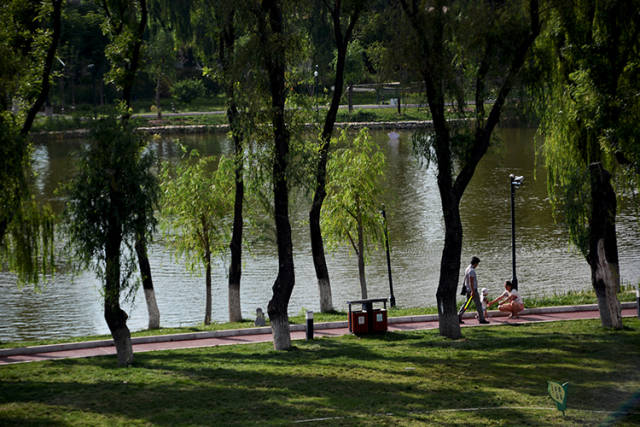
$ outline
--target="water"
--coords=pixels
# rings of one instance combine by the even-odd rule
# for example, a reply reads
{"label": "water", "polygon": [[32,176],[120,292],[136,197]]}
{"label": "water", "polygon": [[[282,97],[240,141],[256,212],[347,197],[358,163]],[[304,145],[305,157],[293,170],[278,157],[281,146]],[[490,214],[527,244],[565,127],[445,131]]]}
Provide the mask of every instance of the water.
{"label": "water", "polygon": [[[499,129],[500,142],[481,161],[461,203],[461,212],[464,229],[463,270],[472,254],[482,259],[478,271],[479,285],[490,289],[490,295],[497,296],[504,280],[511,277],[511,236],[509,174],[524,175],[524,185],[516,192],[517,252],[519,288],[524,298],[581,289],[590,288],[590,270],[583,257],[568,245],[566,233],[553,220],[546,193],[545,170],[534,158],[533,129]],[[398,131],[398,140],[390,139],[387,131],[377,131],[372,134],[386,154],[385,204],[389,223],[394,290],[397,304],[403,307],[435,305],[444,230],[434,168],[427,169],[413,156],[410,131]],[[109,333],[104,319],[99,283],[92,272],[84,272],[75,277],[60,272],[38,292],[29,287],[17,288],[14,275],[0,272],[0,341],[10,341]],[[150,246],[150,258],[162,325],[166,327],[198,324],[204,320],[204,277],[200,274],[191,275],[160,242]],[[292,212],[296,283],[290,303],[290,314],[297,314],[304,310],[319,310],[318,294],[306,223],[308,203],[299,200]],[[266,308],[277,271],[276,247],[263,242],[244,255],[241,295],[243,317],[253,319],[257,307]],[[34,158],[38,175],[36,184],[41,197],[49,199],[59,206],[61,202],[52,195],[59,182],[67,178],[74,165],[73,153],[84,141],[52,140],[35,146]],[[334,305],[337,309],[346,310],[346,301],[361,298],[356,259],[346,247],[328,257]],[[640,279],[640,250],[636,243],[640,237],[634,212],[628,207],[623,207],[617,224],[621,273],[624,282],[637,284]],[[371,256],[366,272],[370,297],[388,297],[389,291],[385,252],[382,247]],[[227,260],[217,260],[213,273],[213,321],[227,321]],[[224,135],[182,137],[183,142],[205,154],[229,153],[233,149]],[[133,330],[145,329],[147,324],[146,304],[141,289],[133,301],[123,303],[129,317],[128,325]],[[162,141],[152,145],[160,158],[177,160],[181,153],[173,141]]]}

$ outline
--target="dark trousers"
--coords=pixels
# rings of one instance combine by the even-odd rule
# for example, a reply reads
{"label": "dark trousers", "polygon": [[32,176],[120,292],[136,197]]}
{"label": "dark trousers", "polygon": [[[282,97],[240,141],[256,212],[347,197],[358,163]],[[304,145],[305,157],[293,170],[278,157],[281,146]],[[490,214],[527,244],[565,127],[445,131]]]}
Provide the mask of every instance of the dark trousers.
{"label": "dark trousers", "polygon": [[473,299],[470,292],[467,293],[467,298],[465,302],[458,313],[458,317],[462,320],[462,316],[465,312],[469,306],[472,298],[478,314],[480,322],[484,320],[484,314],[482,308],[482,304],[481,304],[479,295],[477,290],[475,290]]}

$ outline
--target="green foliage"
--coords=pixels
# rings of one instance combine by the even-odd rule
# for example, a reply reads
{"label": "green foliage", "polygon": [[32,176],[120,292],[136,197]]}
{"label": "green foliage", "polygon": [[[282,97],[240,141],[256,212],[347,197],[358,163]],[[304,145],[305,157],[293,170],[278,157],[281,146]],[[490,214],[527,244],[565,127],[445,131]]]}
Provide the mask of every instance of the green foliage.
{"label": "green foliage", "polygon": [[235,182],[235,166],[233,160],[223,156],[218,160],[213,157],[201,157],[195,149],[188,154],[183,146],[185,155],[181,162],[174,167],[169,164],[164,164],[161,173],[162,203],[162,218],[161,226],[164,236],[176,256],[184,259],[190,269],[194,270],[205,261],[205,254],[208,250],[213,257],[221,255],[227,250],[231,228],[230,218],[233,212],[233,198]]}
{"label": "green foliage", "polygon": [[109,43],[105,49],[105,55],[108,59],[111,66],[105,76],[106,82],[114,84],[122,93],[122,101],[128,109],[131,101],[131,93],[137,72],[141,65],[141,59],[144,55],[143,49],[144,45],[143,38],[148,19],[146,1],[112,0],[105,0],[101,3],[106,18],[102,24],[102,31],[109,39]]}
{"label": "green foliage", "polygon": [[200,79],[188,79],[175,82],[171,88],[171,92],[173,97],[180,102],[187,104],[199,97],[203,97],[206,91],[205,87],[203,83]]}
{"label": "green foliage", "polygon": [[327,195],[323,207],[321,219],[321,226],[329,248],[334,248],[338,245],[348,243],[359,255],[357,229],[362,226],[366,242],[365,248],[382,236],[383,224],[380,211],[382,203],[378,180],[383,176],[385,161],[384,155],[376,144],[370,139],[367,129],[362,129],[353,140],[347,131],[343,130],[338,138],[331,145],[340,147],[330,156],[327,166]]}
{"label": "green foliage", "polygon": [[68,195],[64,221],[65,231],[69,239],[68,247],[80,267],[91,267],[101,278],[105,279],[105,246],[109,240],[111,232],[119,234],[127,250],[122,251],[124,270],[124,278],[120,285],[123,290],[130,284],[129,279],[135,268],[135,253],[133,247],[137,238],[150,240],[156,226],[154,211],[158,204],[159,194],[158,180],[152,172],[153,160],[153,153],[145,148],[145,142],[140,135],[134,132],[131,126],[124,124],[114,116],[96,121],[92,130],[92,143],[85,147],[80,154],[78,171],[66,188]]}
{"label": "green foliage", "polygon": [[32,173],[30,157],[31,153],[30,144],[21,134],[13,116],[7,112],[1,112],[0,117],[0,195],[0,253],[4,266],[18,275],[18,284],[31,283],[37,284],[44,275],[53,273],[55,267],[53,258],[54,216],[48,206],[40,206],[31,196],[30,188]]}
{"label": "green foliage", "polygon": [[[346,85],[359,83],[366,79],[366,72],[367,70],[365,66],[365,49],[357,39],[349,43],[345,60],[344,78]],[[331,63],[334,73],[337,65],[337,49],[334,52],[334,57]]]}
{"label": "green foliage", "polygon": [[150,27],[152,36],[147,50],[148,58],[148,70],[154,80],[159,81],[163,85],[168,87],[173,79],[175,74],[175,42],[173,33],[162,26],[157,24]]}
{"label": "green foliage", "polygon": [[0,10],[0,110],[7,110],[13,101],[24,108],[37,96],[40,90],[44,63],[43,59],[51,42],[51,31],[48,27],[53,5],[49,1],[39,2],[32,2],[20,0],[10,0],[4,2]]}
{"label": "green foliage", "polygon": [[28,169],[30,152],[28,143],[26,139],[20,135],[19,128],[13,116],[7,112],[0,112],[0,182],[2,182],[0,189],[0,205],[2,209],[0,212],[0,224],[6,227],[20,201],[25,194],[27,180],[24,172]]}
{"label": "green foliage", "polygon": [[545,82],[541,104],[542,118],[541,132],[544,137],[542,151],[548,170],[549,193],[556,216],[567,222],[571,241],[586,255],[588,248],[590,209],[592,202],[588,168],[591,162],[601,162],[616,178],[619,195],[625,189],[637,189],[640,182],[640,142],[636,126],[640,119],[640,102],[636,94],[640,88],[638,52],[640,45],[638,37],[637,2],[612,1],[593,4],[588,2],[573,4],[555,1],[548,17],[550,23],[538,50],[546,53],[548,77]]}
{"label": "green foliage", "polygon": [[40,205],[34,198],[22,198],[8,226],[6,235],[0,246],[0,254],[6,261],[8,269],[16,273],[19,285],[23,285],[28,283],[36,285],[47,275],[53,274],[55,270],[55,262],[54,231],[55,217],[49,205]]}

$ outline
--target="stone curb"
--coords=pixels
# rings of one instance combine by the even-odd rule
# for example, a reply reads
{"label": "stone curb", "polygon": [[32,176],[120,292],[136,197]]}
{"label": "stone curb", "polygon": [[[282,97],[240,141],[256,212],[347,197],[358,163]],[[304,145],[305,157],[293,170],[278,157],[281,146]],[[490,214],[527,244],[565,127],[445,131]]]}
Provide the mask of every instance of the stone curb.
{"label": "stone curb", "polygon": [[[225,132],[230,129],[228,124],[221,124],[217,125],[176,125],[154,126],[145,126],[137,127],[136,131],[149,134],[197,134],[213,132]],[[399,129],[411,129],[428,128],[433,125],[432,120],[415,120],[411,121],[393,121],[371,122],[336,122],[334,127],[343,128],[359,129],[363,128],[388,130]],[[37,137],[69,137],[74,138],[87,137],[90,133],[89,129],[71,129],[60,131],[44,131],[32,134]],[[448,119],[449,125],[460,125],[469,121],[469,119]],[[313,123],[306,123],[304,127],[311,128],[318,124]]]}
{"label": "stone curb", "polygon": [[[236,336],[271,334],[271,327],[262,327],[224,330],[138,337],[132,338],[132,344],[141,344],[190,340]],[[103,347],[110,347],[114,345],[112,340],[98,340],[92,341],[35,346],[4,349],[0,349],[0,357],[62,351]],[[520,314],[539,314],[569,312],[593,311],[598,310],[597,304],[589,304],[585,305],[547,307],[526,309]],[[388,324],[433,322],[438,320],[438,315],[415,315],[409,316],[393,317],[388,319]],[[326,322],[313,324],[315,330],[348,328],[348,321],[338,321],[336,322]],[[294,324],[290,326],[290,332],[307,330],[305,324]],[[637,307],[635,302],[622,302],[621,309],[631,309]],[[490,312],[490,317],[500,317],[508,315],[495,310]],[[475,313],[465,313],[464,318],[472,318]]]}

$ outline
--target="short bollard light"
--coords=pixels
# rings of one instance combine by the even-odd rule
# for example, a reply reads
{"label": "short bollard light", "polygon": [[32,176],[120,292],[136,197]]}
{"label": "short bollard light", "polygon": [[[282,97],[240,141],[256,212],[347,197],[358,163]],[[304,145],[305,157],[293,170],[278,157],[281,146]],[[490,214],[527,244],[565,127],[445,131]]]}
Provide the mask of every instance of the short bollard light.
{"label": "short bollard light", "polygon": [[636,297],[637,313],[639,319],[640,317],[640,284],[637,289],[636,287]]}
{"label": "short bollard light", "polygon": [[314,331],[313,316],[313,311],[307,311],[306,314],[306,339],[309,340],[313,340]]}

